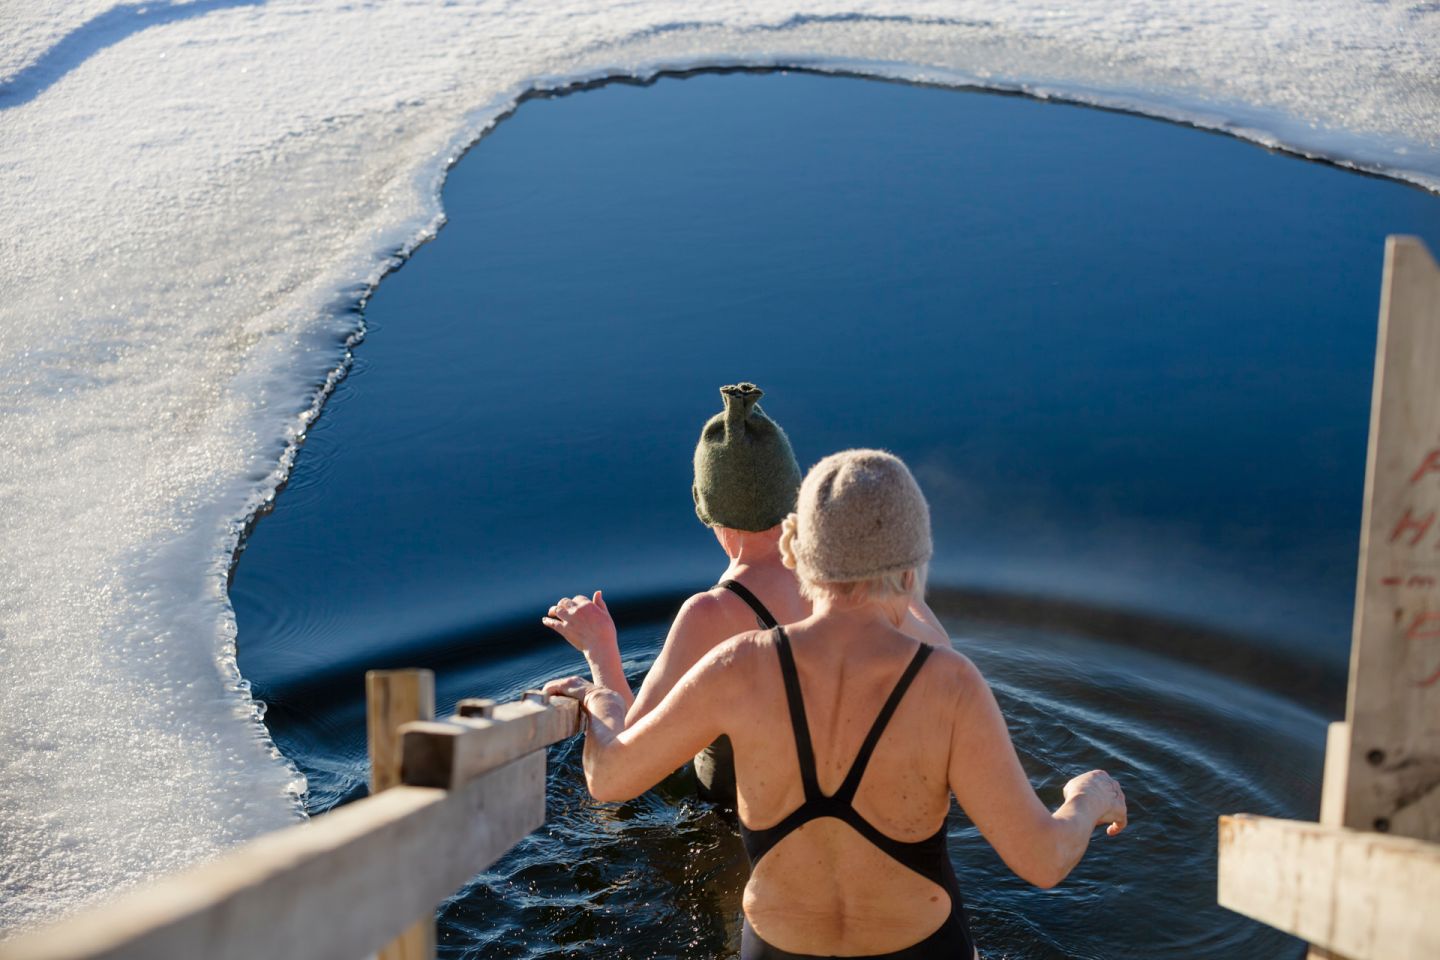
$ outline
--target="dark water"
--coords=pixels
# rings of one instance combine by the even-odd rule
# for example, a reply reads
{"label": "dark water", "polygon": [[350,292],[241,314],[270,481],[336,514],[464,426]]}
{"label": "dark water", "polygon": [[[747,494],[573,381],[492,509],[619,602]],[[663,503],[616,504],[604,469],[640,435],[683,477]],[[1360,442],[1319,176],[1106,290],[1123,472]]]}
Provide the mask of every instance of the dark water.
{"label": "dark water", "polygon": [[[1215,815],[1230,811],[1315,816],[1325,721],[1341,712],[1383,236],[1416,232],[1440,250],[1440,200],[1413,189],[1275,155],[1220,137],[1122,115],[986,95],[814,76],[740,74],[621,86],[523,105],[452,172],[444,194],[450,225],[374,295],[355,368],[314,428],[278,508],[256,528],[234,580],[242,670],[266,701],[275,741],[310,776],[312,810],[364,793],[363,669],[413,665],[438,669],[442,711],[461,695],[505,695],[580,666],[535,620],[556,595],[604,587],[616,610],[631,671],[640,677],[681,597],[714,581],[723,557],[690,511],[689,453],[722,383],[755,379],[807,465],[835,448],[884,445],[912,463],[933,504],[937,544],[932,601],[998,691],[1032,779],[1051,803],[1069,775],[1101,765],[1124,780],[1135,816],[1124,838],[1099,843],[1066,885],[1044,894],[1012,878],[957,811],[950,842],[986,957],[1298,957],[1295,943],[1214,906]],[[731,828],[676,780],[632,804],[600,808],[583,798],[573,743],[552,751],[551,822],[442,910],[442,952],[453,957],[725,956],[734,939],[745,866]]]}

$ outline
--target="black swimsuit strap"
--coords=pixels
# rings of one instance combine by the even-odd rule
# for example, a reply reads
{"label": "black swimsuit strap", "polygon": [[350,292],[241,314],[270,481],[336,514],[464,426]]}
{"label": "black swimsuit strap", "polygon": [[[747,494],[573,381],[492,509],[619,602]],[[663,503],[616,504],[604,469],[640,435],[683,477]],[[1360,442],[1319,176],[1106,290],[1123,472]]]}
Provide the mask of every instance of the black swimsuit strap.
{"label": "black swimsuit strap", "polygon": [[933,648],[922,643],[907,666],[878,715],[849,770],[845,780],[833,796],[838,800],[848,805],[852,802],[870,759],[887,725],[918,672]]}
{"label": "black swimsuit strap", "polygon": [[782,627],[777,625],[774,629],[777,650],[796,747],[800,774],[806,801],[822,798],[818,783],[813,746],[808,727],[797,669],[788,637]]}
{"label": "black swimsuit strap", "polygon": [[716,585],[733,593],[748,605],[755,614],[762,626],[768,629],[774,629],[778,626],[778,622],[758,598],[747,588],[735,580],[725,580]]}
{"label": "black swimsuit strap", "polygon": [[935,879],[948,869],[944,825],[931,837],[919,842],[900,842],[880,832],[854,809],[853,799],[870,759],[901,700],[933,648],[920,644],[880,711],[838,791],[831,795],[823,794],[819,785],[813,746],[791,642],[782,626],[773,630],[786,696],[805,800],[778,823],[768,828],[750,829],[741,820],[740,829],[752,866],[788,835],[812,820],[828,817],[844,821],[875,846],[920,875]]}
{"label": "black swimsuit strap", "polygon": [[[973,956],[974,949],[956,876],[948,855],[946,826],[943,822],[935,833],[922,841],[904,842],[893,839],[865,820],[851,804],[870,758],[900,702],[933,648],[922,643],[902,674],[872,726],[843,783],[833,796],[820,793],[813,749],[791,643],[782,626],[773,630],[806,800],[774,826],[761,829],[747,828],[742,817],[738,826],[753,869],[767,853],[803,824],[822,818],[841,819],[867,841],[905,867],[942,887],[951,902],[950,914],[940,928],[913,945],[881,955],[872,955],[872,960],[933,960]],[[824,960],[817,956],[787,952],[766,943],[751,929],[747,917],[742,938],[741,960]]]}

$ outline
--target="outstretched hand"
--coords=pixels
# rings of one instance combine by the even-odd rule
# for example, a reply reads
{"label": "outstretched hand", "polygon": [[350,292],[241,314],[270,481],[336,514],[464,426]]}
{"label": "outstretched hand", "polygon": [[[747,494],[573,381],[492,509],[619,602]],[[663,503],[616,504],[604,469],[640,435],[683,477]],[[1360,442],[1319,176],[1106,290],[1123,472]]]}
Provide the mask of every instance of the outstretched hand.
{"label": "outstretched hand", "polygon": [[564,637],[568,643],[587,657],[597,649],[619,649],[615,625],[604,602],[602,592],[597,590],[591,598],[580,595],[562,598],[549,608],[548,615],[542,618],[542,623]]}
{"label": "outstretched hand", "polygon": [[1065,785],[1063,793],[1067,801],[1087,802],[1094,812],[1096,826],[1107,823],[1106,834],[1113,837],[1124,830],[1128,823],[1128,812],[1125,796],[1118,782],[1104,771],[1093,770],[1072,779]]}

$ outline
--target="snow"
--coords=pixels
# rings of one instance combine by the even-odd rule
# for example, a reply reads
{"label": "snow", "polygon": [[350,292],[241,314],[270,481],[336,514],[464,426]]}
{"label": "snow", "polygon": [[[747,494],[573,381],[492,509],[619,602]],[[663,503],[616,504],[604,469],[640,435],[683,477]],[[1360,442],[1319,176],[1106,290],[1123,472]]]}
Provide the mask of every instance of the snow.
{"label": "snow", "polygon": [[0,0],[0,482],[0,931],[14,932],[297,819],[303,782],[274,750],[234,663],[235,622],[225,591],[229,561],[246,519],[270,499],[356,333],[355,303],[387,269],[440,225],[438,189],[447,166],[526,90],[607,76],[713,65],[785,65],[1026,91],[1187,121],[1440,189],[1440,10],[1434,3],[1285,0],[1235,2],[888,0],[678,3],[671,0],[309,0],[200,0],[118,4],[100,0]]}

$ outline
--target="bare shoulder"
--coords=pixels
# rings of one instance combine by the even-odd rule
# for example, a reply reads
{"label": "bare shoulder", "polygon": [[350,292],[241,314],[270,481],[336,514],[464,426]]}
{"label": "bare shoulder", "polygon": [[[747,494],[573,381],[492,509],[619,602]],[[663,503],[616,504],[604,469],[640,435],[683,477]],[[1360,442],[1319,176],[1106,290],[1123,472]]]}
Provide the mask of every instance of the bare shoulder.
{"label": "bare shoulder", "polygon": [[666,646],[675,649],[688,663],[693,663],[718,644],[739,631],[730,621],[723,600],[711,591],[694,594],[685,601],[672,624]]}
{"label": "bare shoulder", "polygon": [[723,588],[713,587],[708,590],[691,595],[683,604],[675,621],[677,625],[683,621],[691,622],[697,625],[712,623],[725,617],[727,608],[721,594]]}
{"label": "bare shoulder", "polygon": [[732,591],[719,584],[705,591],[692,595],[682,608],[681,615],[690,617],[701,623],[712,625],[718,629],[723,629],[726,637],[754,627],[757,621],[755,614],[747,603]]}
{"label": "bare shoulder", "polygon": [[970,659],[948,645],[934,647],[925,670],[931,671],[931,686],[960,702],[968,702],[988,684],[978,668]]}
{"label": "bare shoulder", "polygon": [[772,663],[775,656],[772,652],[775,644],[772,632],[763,630],[750,630],[732,636],[715,647],[705,659],[717,669],[730,669],[749,670],[761,663]]}
{"label": "bare shoulder", "polygon": [[764,676],[764,658],[768,657],[773,672],[774,654],[767,649],[773,645],[773,640],[766,631],[748,631],[730,637],[712,647],[700,657],[684,682],[697,684],[715,694],[728,697],[742,691],[748,693],[753,690],[758,680]]}

